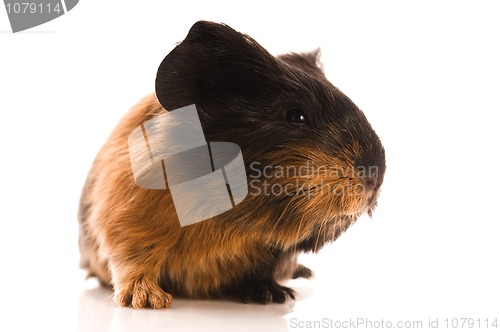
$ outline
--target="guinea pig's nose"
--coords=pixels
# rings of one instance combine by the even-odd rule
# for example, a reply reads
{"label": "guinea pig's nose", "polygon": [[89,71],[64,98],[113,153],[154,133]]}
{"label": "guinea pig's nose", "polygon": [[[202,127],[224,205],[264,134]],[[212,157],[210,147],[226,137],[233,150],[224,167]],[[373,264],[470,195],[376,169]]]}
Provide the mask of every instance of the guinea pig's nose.
{"label": "guinea pig's nose", "polygon": [[377,175],[363,175],[359,177],[363,185],[366,190],[373,190],[376,188],[377,184]]}

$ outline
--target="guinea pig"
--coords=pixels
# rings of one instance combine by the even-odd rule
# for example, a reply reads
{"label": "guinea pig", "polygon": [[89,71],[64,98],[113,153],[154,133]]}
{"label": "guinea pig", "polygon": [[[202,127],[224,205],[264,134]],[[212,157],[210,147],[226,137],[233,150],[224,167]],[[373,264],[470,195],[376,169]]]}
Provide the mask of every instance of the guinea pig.
{"label": "guinea pig", "polygon": [[[244,302],[281,303],[294,298],[294,291],[279,284],[288,279],[312,276],[312,271],[296,261],[301,252],[316,252],[326,243],[333,241],[364,213],[371,214],[376,204],[385,171],[385,151],[377,135],[361,110],[325,77],[319,58],[319,51],[272,56],[252,38],[223,24],[201,21],[193,25],[186,38],[167,55],[159,67],[156,79],[156,93],[145,97],[122,118],[95,159],[84,186],[79,207],[79,243],[81,255],[81,267],[113,289],[115,302],[120,306],[169,308],[174,295],[183,297],[240,299]],[[134,180],[128,148],[128,137],[134,129],[150,119],[191,104],[195,104],[206,140],[231,142],[240,146],[248,183],[248,194],[239,204],[219,215],[184,227],[180,225],[170,189],[152,190],[139,187]]]}

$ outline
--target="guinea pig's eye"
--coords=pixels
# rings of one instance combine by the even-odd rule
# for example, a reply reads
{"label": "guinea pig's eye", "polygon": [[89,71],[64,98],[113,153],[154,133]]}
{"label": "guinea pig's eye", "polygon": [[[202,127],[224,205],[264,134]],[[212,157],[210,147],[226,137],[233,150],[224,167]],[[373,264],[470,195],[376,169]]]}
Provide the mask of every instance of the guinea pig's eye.
{"label": "guinea pig's eye", "polygon": [[307,127],[309,124],[309,122],[305,112],[300,109],[298,109],[294,108],[287,111],[286,116],[286,121],[292,124],[293,125],[303,128]]}

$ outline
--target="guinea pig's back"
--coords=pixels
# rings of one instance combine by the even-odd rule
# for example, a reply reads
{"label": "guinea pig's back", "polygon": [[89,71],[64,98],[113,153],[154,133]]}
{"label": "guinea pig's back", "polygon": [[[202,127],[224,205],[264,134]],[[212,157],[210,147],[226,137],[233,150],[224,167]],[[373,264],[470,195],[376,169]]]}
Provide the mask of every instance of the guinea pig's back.
{"label": "guinea pig's back", "polygon": [[[97,155],[89,172],[81,195],[78,214],[79,228],[80,267],[89,270],[89,276],[96,276],[104,285],[109,285],[111,281],[105,248],[102,233],[112,233],[113,223],[123,219],[116,214],[126,214],[123,196],[129,196],[129,199],[138,199],[138,195],[130,165],[127,142],[129,134],[138,126],[147,119],[165,110],[161,106],[157,101],[155,93],[145,97],[127,112],[115,128]],[[121,230],[122,234],[127,232],[119,227],[115,231]],[[137,214],[137,210],[132,213]]]}

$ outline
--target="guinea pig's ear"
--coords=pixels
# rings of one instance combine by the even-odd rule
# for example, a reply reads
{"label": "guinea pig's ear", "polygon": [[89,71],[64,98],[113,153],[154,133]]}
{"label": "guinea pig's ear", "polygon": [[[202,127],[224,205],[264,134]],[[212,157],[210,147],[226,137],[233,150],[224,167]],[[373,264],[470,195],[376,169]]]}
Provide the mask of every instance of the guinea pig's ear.
{"label": "guinea pig's ear", "polygon": [[302,53],[291,53],[280,55],[278,59],[282,60],[288,64],[297,67],[301,68],[303,70],[309,70],[318,71],[324,73],[323,65],[321,61],[321,50],[322,49],[318,48],[310,52]]}
{"label": "guinea pig's ear", "polygon": [[278,88],[270,83],[272,77],[277,77],[282,70],[277,59],[270,54],[266,50],[250,37],[238,32],[226,25],[203,21],[199,21],[192,26],[186,38],[167,55],[160,65],[157,73],[156,84],[156,92],[159,102],[167,109],[171,110],[191,104],[199,106],[206,104],[222,106],[231,102],[246,101],[250,98],[263,98],[262,93],[271,93]]}

